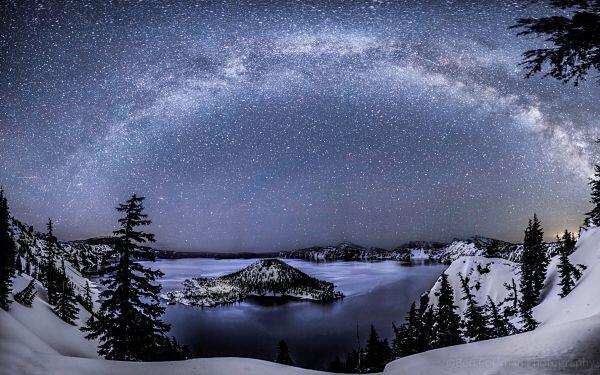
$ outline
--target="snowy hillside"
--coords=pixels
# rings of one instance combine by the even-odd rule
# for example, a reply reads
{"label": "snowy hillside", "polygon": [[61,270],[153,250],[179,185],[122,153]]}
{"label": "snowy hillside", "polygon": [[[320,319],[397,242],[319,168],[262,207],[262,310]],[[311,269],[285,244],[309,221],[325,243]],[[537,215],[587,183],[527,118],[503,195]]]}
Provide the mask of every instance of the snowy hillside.
{"label": "snowy hillside", "polygon": [[388,259],[405,260],[405,251],[401,252],[392,250],[388,250],[380,248],[369,248],[346,242],[336,245],[320,247],[321,246],[286,251],[279,253],[279,257],[284,258],[312,260],[312,261],[329,260],[343,260],[347,261],[360,260],[379,260]]}
{"label": "snowy hillside", "polygon": [[[446,374],[600,374],[600,296],[597,291],[600,284],[600,227],[582,231],[576,251],[569,257],[572,263],[585,265],[587,269],[573,291],[564,298],[558,297],[559,289],[557,282],[557,259],[553,258],[549,266],[541,303],[534,308],[534,318],[540,322],[540,327],[533,331],[507,337],[444,348],[418,354],[396,360],[386,366],[385,373],[404,374],[421,373]],[[480,281],[479,289],[472,289],[478,301],[482,303],[488,294],[498,303],[510,303],[509,291],[501,285],[515,278],[518,285],[515,263],[501,259],[486,259],[479,256],[455,260],[446,271],[455,290],[455,302],[463,312],[465,302],[460,300],[460,285],[457,273],[474,275],[477,271],[477,265],[489,268],[489,272],[472,279]],[[430,295],[434,304],[439,283],[433,287]]]}
{"label": "snowy hillside", "polygon": [[171,302],[177,302],[188,305],[209,306],[240,301],[249,296],[282,296],[319,301],[331,301],[344,296],[340,292],[336,291],[332,283],[316,279],[297,269],[277,259],[265,259],[257,262],[239,271],[219,277],[189,279],[184,281],[184,289],[180,291],[172,291],[161,296]]}
{"label": "snowy hillside", "polygon": [[[106,241],[89,241],[59,241],[58,246],[58,250],[62,256],[70,263],[73,268],[80,272],[95,273],[102,267],[103,262],[106,262],[105,255],[112,245]],[[39,266],[39,261],[46,252],[47,244],[47,240],[45,234],[34,231],[32,227],[27,226],[15,219],[11,219],[11,233],[17,244],[17,249],[23,260],[24,267],[27,261],[33,269]]]}
{"label": "snowy hillside", "polygon": [[[406,262],[410,261],[427,260],[449,263],[463,256],[479,256],[491,258],[501,258],[519,262],[522,250],[522,245],[515,244],[486,237],[475,236],[467,239],[456,239],[449,243],[418,241],[410,242],[390,250],[381,248],[369,248],[350,243],[342,243],[334,246],[314,247],[287,251],[279,253],[279,257],[283,258],[302,259],[316,261],[329,261],[338,260],[353,261],[394,260]],[[547,246],[550,255],[555,255],[556,244],[550,242]]]}

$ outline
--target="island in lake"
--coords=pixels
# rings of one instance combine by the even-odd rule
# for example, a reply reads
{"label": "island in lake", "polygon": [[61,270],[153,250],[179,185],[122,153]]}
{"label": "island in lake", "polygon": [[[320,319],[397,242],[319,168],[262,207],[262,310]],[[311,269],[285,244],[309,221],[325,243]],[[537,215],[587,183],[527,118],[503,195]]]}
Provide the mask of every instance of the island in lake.
{"label": "island in lake", "polygon": [[267,297],[284,297],[326,302],[345,297],[342,293],[336,290],[333,283],[312,277],[278,259],[263,259],[233,273],[218,277],[201,277],[184,280],[184,290],[171,291],[160,296],[172,303],[208,307],[241,301],[250,296]]}

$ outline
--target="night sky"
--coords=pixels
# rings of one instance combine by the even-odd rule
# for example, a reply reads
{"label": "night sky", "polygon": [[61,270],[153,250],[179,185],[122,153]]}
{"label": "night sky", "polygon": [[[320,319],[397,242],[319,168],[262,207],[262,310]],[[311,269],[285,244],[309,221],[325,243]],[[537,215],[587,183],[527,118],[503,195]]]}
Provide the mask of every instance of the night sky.
{"label": "night sky", "polygon": [[590,205],[587,181],[600,154],[600,146],[592,143],[600,134],[600,85],[590,80],[577,87],[538,77],[527,80],[518,65],[521,53],[541,41],[516,37],[508,28],[516,18],[549,11],[524,7],[525,2],[406,1],[330,1],[248,2],[118,1],[102,5],[100,1],[16,1],[3,2],[0,42],[0,181],[6,189],[13,215],[41,230],[48,217],[54,218],[59,238],[73,239],[110,234],[118,216],[114,207],[134,192],[147,197],[146,206],[159,247],[182,250],[265,251],[350,241],[365,245],[391,247],[409,240],[445,240],[477,234],[515,241],[521,240],[527,218],[537,211],[550,238],[563,228],[577,229]]}

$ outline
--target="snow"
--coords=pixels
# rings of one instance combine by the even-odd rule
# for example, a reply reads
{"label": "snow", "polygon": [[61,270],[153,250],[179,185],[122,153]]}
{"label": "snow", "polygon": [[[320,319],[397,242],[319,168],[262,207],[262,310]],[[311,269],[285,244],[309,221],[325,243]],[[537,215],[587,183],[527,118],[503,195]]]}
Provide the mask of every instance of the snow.
{"label": "snow", "polygon": [[[418,373],[462,375],[503,374],[600,374],[600,295],[597,290],[600,283],[600,228],[592,228],[582,232],[575,252],[569,257],[573,264],[582,264],[588,267],[572,292],[564,298],[557,296],[560,288],[557,284],[556,269],[557,261],[556,257],[551,260],[541,302],[534,310],[534,316],[541,324],[536,330],[511,336],[439,349],[399,359],[387,365],[383,373],[398,374],[411,374]],[[450,281],[455,289],[459,288],[458,277],[454,274],[459,271],[465,273],[472,272],[474,265],[478,262],[492,262],[489,273],[482,278],[482,288],[474,294],[480,303],[488,294],[497,301],[501,301],[506,290],[502,286],[502,282],[512,277],[516,265],[510,261],[475,257],[459,258],[451,264],[447,271]],[[461,312],[464,307],[464,301],[460,301],[455,290],[455,301]],[[439,287],[436,283],[432,291]]]}
{"label": "snow", "polygon": [[[499,258],[487,258],[480,256],[466,256],[458,259],[452,262],[445,272],[448,276],[448,280],[453,287],[455,305],[459,306],[457,312],[463,313],[466,307],[466,301],[462,300],[463,294],[459,276],[459,272],[464,277],[469,277],[471,289],[476,301],[480,304],[485,304],[489,295],[497,305],[501,306],[509,302],[504,302],[509,296],[509,291],[505,288],[505,284],[511,285],[513,278],[518,288],[520,280],[519,273],[519,264],[514,262]],[[438,299],[437,293],[440,289],[440,280],[439,278],[429,293],[429,297],[432,304],[436,304]],[[475,286],[478,282],[480,286],[478,291]],[[478,270],[478,266],[484,272],[482,273]]]}

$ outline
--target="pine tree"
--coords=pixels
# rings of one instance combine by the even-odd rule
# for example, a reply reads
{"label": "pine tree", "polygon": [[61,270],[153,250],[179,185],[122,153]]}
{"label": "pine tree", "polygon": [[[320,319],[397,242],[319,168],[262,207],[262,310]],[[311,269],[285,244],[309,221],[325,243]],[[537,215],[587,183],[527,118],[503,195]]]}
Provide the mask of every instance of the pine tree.
{"label": "pine tree", "polygon": [[155,253],[150,249],[141,245],[147,242],[154,242],[154,235],[136,229],[141,226],[148,226],[151,222],[143,212],[143,197],[138,197],[134,194],[125,204],[120,204],[117,210],[125,215],[118,221],[122,228],[114,232],[118,242],[114,249],[107,253],[107,257],[119,259],[117,263],[106,267],[106,271],[113,274],[111,278],[101,281],[107,288],[100,293],[101,304],[94,320],[88,323],[82,330],[88,333],[87,339],[100,339],[99,353],[108,359],[123,360],[148,361],[157,359],[154,353],[165,351],[166,333],[171,327],[160,319],[165,309],[160,306],[158,296],[162,286],[154,284],[157,278],[163,276],[162,272],[143,267],[137,260],[155,261]]}
{"label": "pine tree", "polygon": [[359,372],[360,370],[360,352],[356,350],[353,350],[347,354],[345,363],[344,364],[344,370],[347,372]]}
{"label": "pine tree", "polygon": [[505,306],[504,311],[504,315],[511,316],[516,315],[519,310],[519,306],[518,291],[514,278],[511,279],[511,284],[504,283],[504,287],[508,290],[508,295],[505,299],[505,301],[510,302],[510,306]]}
{"label": "pine tree", "polygon": [[545,279],[548,260],[545,247],[543,244],[543,231],[541,227],[541,223],[535,214],[533,220],[529,220],[529,224],[525,232],[521,265],[521,291],[522,295],[520,308],[525,330],[532,330],[536,328],[539,323],[533,318],[532,311],[533,307],[538,303]]}
{"label": "pine tree", "polygon": [[413,302],[410,307],[409,312],[408,312],[404,323],[398,327],[393,325],[395,336],[392,342],[393,352],[397,357],[407,356],[413,354],[418,353],[416,343],[420,322],[420,317],[415,303]]}
{"label": "pine tree", "polygon": [[504,315],[500,314],[499,310],[497,306],[488,295],[488,302],[486,308],[488,312],[490,325],[488,333],[489,338],[495,338],[500,337],[507,336],[515,332],[517,330]]}
{"label": "pine tree", "polygon": [[293,362],[290,355],[289,350],[287,343],[283,340],[280,340],[277,345],[277,354],[275,362],[278,363],[292,366]]}
{"label": "pine tree", "polygon": [[421,322],[420,329],[417,333],[417,339],[415,343],[417,353],[423,352],[431,349],[435,338],[434,326],[435,324],[435,315],[433,310],[429,304],[429,297],[427,293],[424,293],[421,297],[420,301],[419,314]]}
{"label": "pine tree", "polygon": [[377,372],[382,371],[386,364],[390,359],[391,351],[387,339],[381,340],[374,326],[371,325],[369,340],[365,349],[364,360],[362,364],[363,370],[370,372]]}
{"label": "pine tree", "polygon": [[590,73],[594,74],[600,71],[600,38],[598,38],[598,27],[600,16],[600,2],[596,0],[552,0],[543,3],[543,6],[552,10],[551,15],[543,17],[536,11],[535,17],[520,18],[512,27],[519,29],[518,36],[536,36],[544,39],[543,48],[538,47],[523,53],[523,65],[527,72],[525,77],[529,77],[540,72],[544,71],[543,77],[549,76],[564,82],[572,81],[576,87]]}
{"label": "pine tree", "polygon": [[31,307],[34,299],[37,292],[35,288],[35,280],[31,280],[25,288],[19,292],[14,295],[14,300],[23,305],[29,307]]}
{"label": "pine tree", "polygon": [[595,175],[593,179],[591,179],[589,183],[592,189],[590,202],[593,206],[592,210],[586,213],[585,225],[590,226],[600,226],[600,165],[595,165]]}
{"label": "pine tree", "polygon": [[0,308],[8,311],[10,302],[9,296],[12,290],[12,280],[15,270],[14,262],[16,250],[15,249],[15,244],[10,234],[9,219],[10,215],[6,196],[3,189],[0,188]]}
{"label": "pine tree", "polygon": [[453,290],[448,280],[448,275],[442,272],[441,279],[441,285],[437,307],[435,311],[435,347],[444,347],[463,343],[464,342],[461,336],[460,326],[461,321],[459,315],[454,311],[458,307],[454,305]]}
{"label": "pine tree", "polygon": [[561,291],[560,296],[564,297],[570,293],[574,287],[575,284],[581,276],[580,268],[573,266],[569,259],[569,255],[574,251],[576,242],[574,238],[574,235],[567,230],[566,229],[563,235],[559,240],[560,244],[559,264],[557,265],[560,280],[558,284],[561,286]]}
{"label": "pine tree", "polygon": [[86,279],[86,285],[84,291],[84,295],[82,299],[82,306],[88,310],[89,312],[93,312],[93,300],[91,294],[91,290],[89,284],[89,283]]}
{"label": "pine tree", "polygon": [[32,276],[31,270],[31,266],[30,257],[28,254],[25,259],[25,274]]}
{"label": "pine tree", "polygon": [[404,323],[398,327],[393,324],[393,328],[395,335],[392,344],[392,353],[397,357],[402,357],[422,352],[431,349],[433,338],[434,315],[432,310],[429,305],[429,296],[425,292],[420,299],[418,310],[415,303],[412,303]]}
{"label": "pine tree", "polygon": [[60,271],[56,266],[56,255],[58,243],[57,239],[53,234],[53,223],[51,219],[48,218],[46,240],[46,247],[43,262],[43,279],[47,290],[48,298],[48,302],[53,305],[55,304],[62,287],[62,283]]}
{"label": "pine tree", "polygon": [[20,276],[22,274],[23,270],[23,266],[21,260],[21,258],[19,254],[16,254],[14,261],[14,267],[17,274],[18,275]]}
{"label": "pine tree", "polygon": [[478,305],[469,287],[469,277],[463,277],[460,272],[459,275],[464,296],[461,299],[468,301],[464,315],[465,319],[464,324],[466,336],[470,338],[473,341],[483,340],[489,338],[489,333],[487,327],[487,321],[482,306]]}
{"label": "pine tree", "polygon": [[77,301],[73,287],[66,274],[64,262],[63,260],[62,266],[62,270],[60,274],[60,289],[58,289],[54,311],[62,320],[69,324],[73,325],[77,317],[79,310],[76,304]]}

